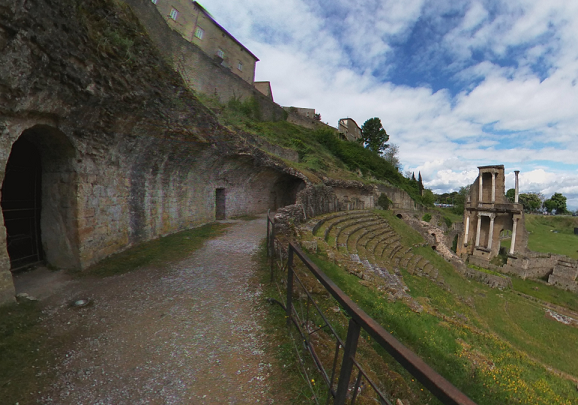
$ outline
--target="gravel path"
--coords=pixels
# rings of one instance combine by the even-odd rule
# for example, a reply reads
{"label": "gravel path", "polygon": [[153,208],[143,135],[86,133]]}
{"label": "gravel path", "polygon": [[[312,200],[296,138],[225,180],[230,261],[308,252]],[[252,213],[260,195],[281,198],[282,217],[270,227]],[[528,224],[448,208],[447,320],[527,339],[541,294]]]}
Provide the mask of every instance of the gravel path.
{"label": "gravel path", "polygon": [[[261,292],[259,285],[251,280],[255,267],[251,257],[264,237],[266,224],[264,216],[252,221],[235,221],[225,234],[209,241],[187,259],[164,268],[145,269],[107,279],[74,281],[66,285],[66,290],[49,298],[44,320],[50,330],[50,337],[74,336],[55,368],[57,380],[46,392],[40,393],[39,404],[218,404],[275,403],[269,385],[270,361],[264,351],[265,339],[260,325],[264,315],[258,304]],[[81,297],[89,297],[93,305],[78,309],[71,308],[67,303]]]}

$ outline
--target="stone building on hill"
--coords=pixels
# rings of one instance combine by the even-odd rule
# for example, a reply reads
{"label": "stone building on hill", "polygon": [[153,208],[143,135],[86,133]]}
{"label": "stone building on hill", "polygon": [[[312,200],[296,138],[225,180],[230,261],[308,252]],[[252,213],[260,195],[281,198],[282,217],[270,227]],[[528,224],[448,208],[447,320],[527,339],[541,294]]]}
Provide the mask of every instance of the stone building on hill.
{"label": "stone building on hill", "polygon": [[471,187],[469,196],[465,205],[464,218],[464,232],[458,244],[457,253],[464,258],[472,256],[488,262],[500,253],[501,240],[511,238],[511,244],[507,254],[513,255],[517,252],[526,253],[527,239],[524,222],[523,206],[518,201],[519,188],[518,183],[518,171],[515,171],[516,180],[515,189],[515,200],[513,204],[505,197],[505,178],[503,165],[479,167],[479,175]]}
{"label": "stone building on hill", "polygon": [[350,141],[355,141],[361,138],[362,134],[360,128],[354,120],[350,118],[343,118],[338,121],[338,130],[340,138]]}
{"label": "stone building on hill", "polygon": [[252,85],[254,84],[255,70],[256,63],[259,59],[254,54],[218,23],[212,17],[207,10],[196,1],[184,0],[152,0],[169,26],[178,32],[187,40],[193,43],[203,50],[206,54],[214,58],[244,80]]}
{"label": "stone building on hill", "polygon": [[271,101],[274,101],[270,82],[268,81],[259,81],[254,83],[255,88],[261,93],[267,97],[271,99]]}

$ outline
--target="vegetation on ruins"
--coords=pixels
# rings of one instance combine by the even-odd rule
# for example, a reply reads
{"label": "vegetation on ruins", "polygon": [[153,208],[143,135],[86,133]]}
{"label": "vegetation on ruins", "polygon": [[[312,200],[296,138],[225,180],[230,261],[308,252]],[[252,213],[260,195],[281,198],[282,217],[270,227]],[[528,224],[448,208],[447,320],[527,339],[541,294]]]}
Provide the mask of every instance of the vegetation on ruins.
{"label": "vegetation on ruins", "polygon": [[222,124],[248,138],[263,139],[273,144],[296,151],[299,157],[299,163],[285,160],[286,164],[294,167],[309,177],[312,182],[321,183],[323,177],[346,180],[356,180],[366,183],[379,183],[399,187],[408,193],[417,203],[429,206],[433,204],[432,194],[425,190],[422,197],[419,182],[405,177],[399,170],[399,160],[397,160],[397,148],[389,159],[385,159],[382,155],[358,143],[339,139],[335,130],[328,126],[321,124],[315,129],[309,129],[285,121],[273,122],[261,121],[254,102],[250,100],[234,100],[225,105],[221,104],[215,97],[199,94],[198,96],[205,106],[212,110]]}

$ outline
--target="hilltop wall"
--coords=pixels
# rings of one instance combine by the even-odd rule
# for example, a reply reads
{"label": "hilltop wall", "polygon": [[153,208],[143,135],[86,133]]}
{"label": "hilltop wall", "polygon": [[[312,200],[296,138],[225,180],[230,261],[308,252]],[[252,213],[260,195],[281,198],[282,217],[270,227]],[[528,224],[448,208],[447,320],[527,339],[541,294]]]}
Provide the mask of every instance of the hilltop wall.
{"label": "hilltop wall", "polygon": [[181,76],[190,89],[211,96],[217,97],[221,103],[225,103],[234,98],[242,100],[252,97],[257,101],[262,119],[268,121],[277,121],[285,119],[286,113],[281,106],[273,102],[271,98],[264,95],[253,86],[235,74],[231,72],[230,68],[221,65],[220,60],[211,57],[202,51],[199,47],[183,38],[178,32],[170,28],[150,0],[119,0],[129,5],[161,54]]}

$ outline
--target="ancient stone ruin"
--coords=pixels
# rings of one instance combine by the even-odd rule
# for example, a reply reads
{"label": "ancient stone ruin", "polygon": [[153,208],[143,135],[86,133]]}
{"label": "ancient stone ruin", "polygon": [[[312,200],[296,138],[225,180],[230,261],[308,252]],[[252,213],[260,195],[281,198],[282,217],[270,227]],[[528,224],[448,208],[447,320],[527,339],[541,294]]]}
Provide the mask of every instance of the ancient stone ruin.
{"label": "ancient stone ruin", "polygon": [[[528,234],[525,228],[523,205],[518,202],[519,190],[518,171],[515,171],[515,198],[513,203],[505,197],[505,178],[503,165],[479,167],[479,175],[472,185],[464,210],[464,231],[459,235],[456,253],[465,261],[475,265],[508,274],[513,274],[520,277],[547,280],[549,284],[573,291],[578,291],[578,262],[566,256],[533,252],[528,249]],[[505,239],[511,239],[510,247],[507,251],[507,262],[501,266],[492,264],[491,260],[500,254],[501,241]]]}
{"label": "ancient stone ruin", "polygon": [[518,171],[515,172],[516,180],[514,203],[509,202],[505,194],[505,178],[503,165],[479,167],[479,175],[470,188],[470,193],[465,205],[464,218],[464,232],[458,241],[457,254],[465,259],[472,256],[488,262],[500,253],[500,243],[502,239],[511,237],[511,246],[508,253],[513,256],[517,252],[524,253],[527,249],[527,237],[524,222],[523,206],[518,201]]}

